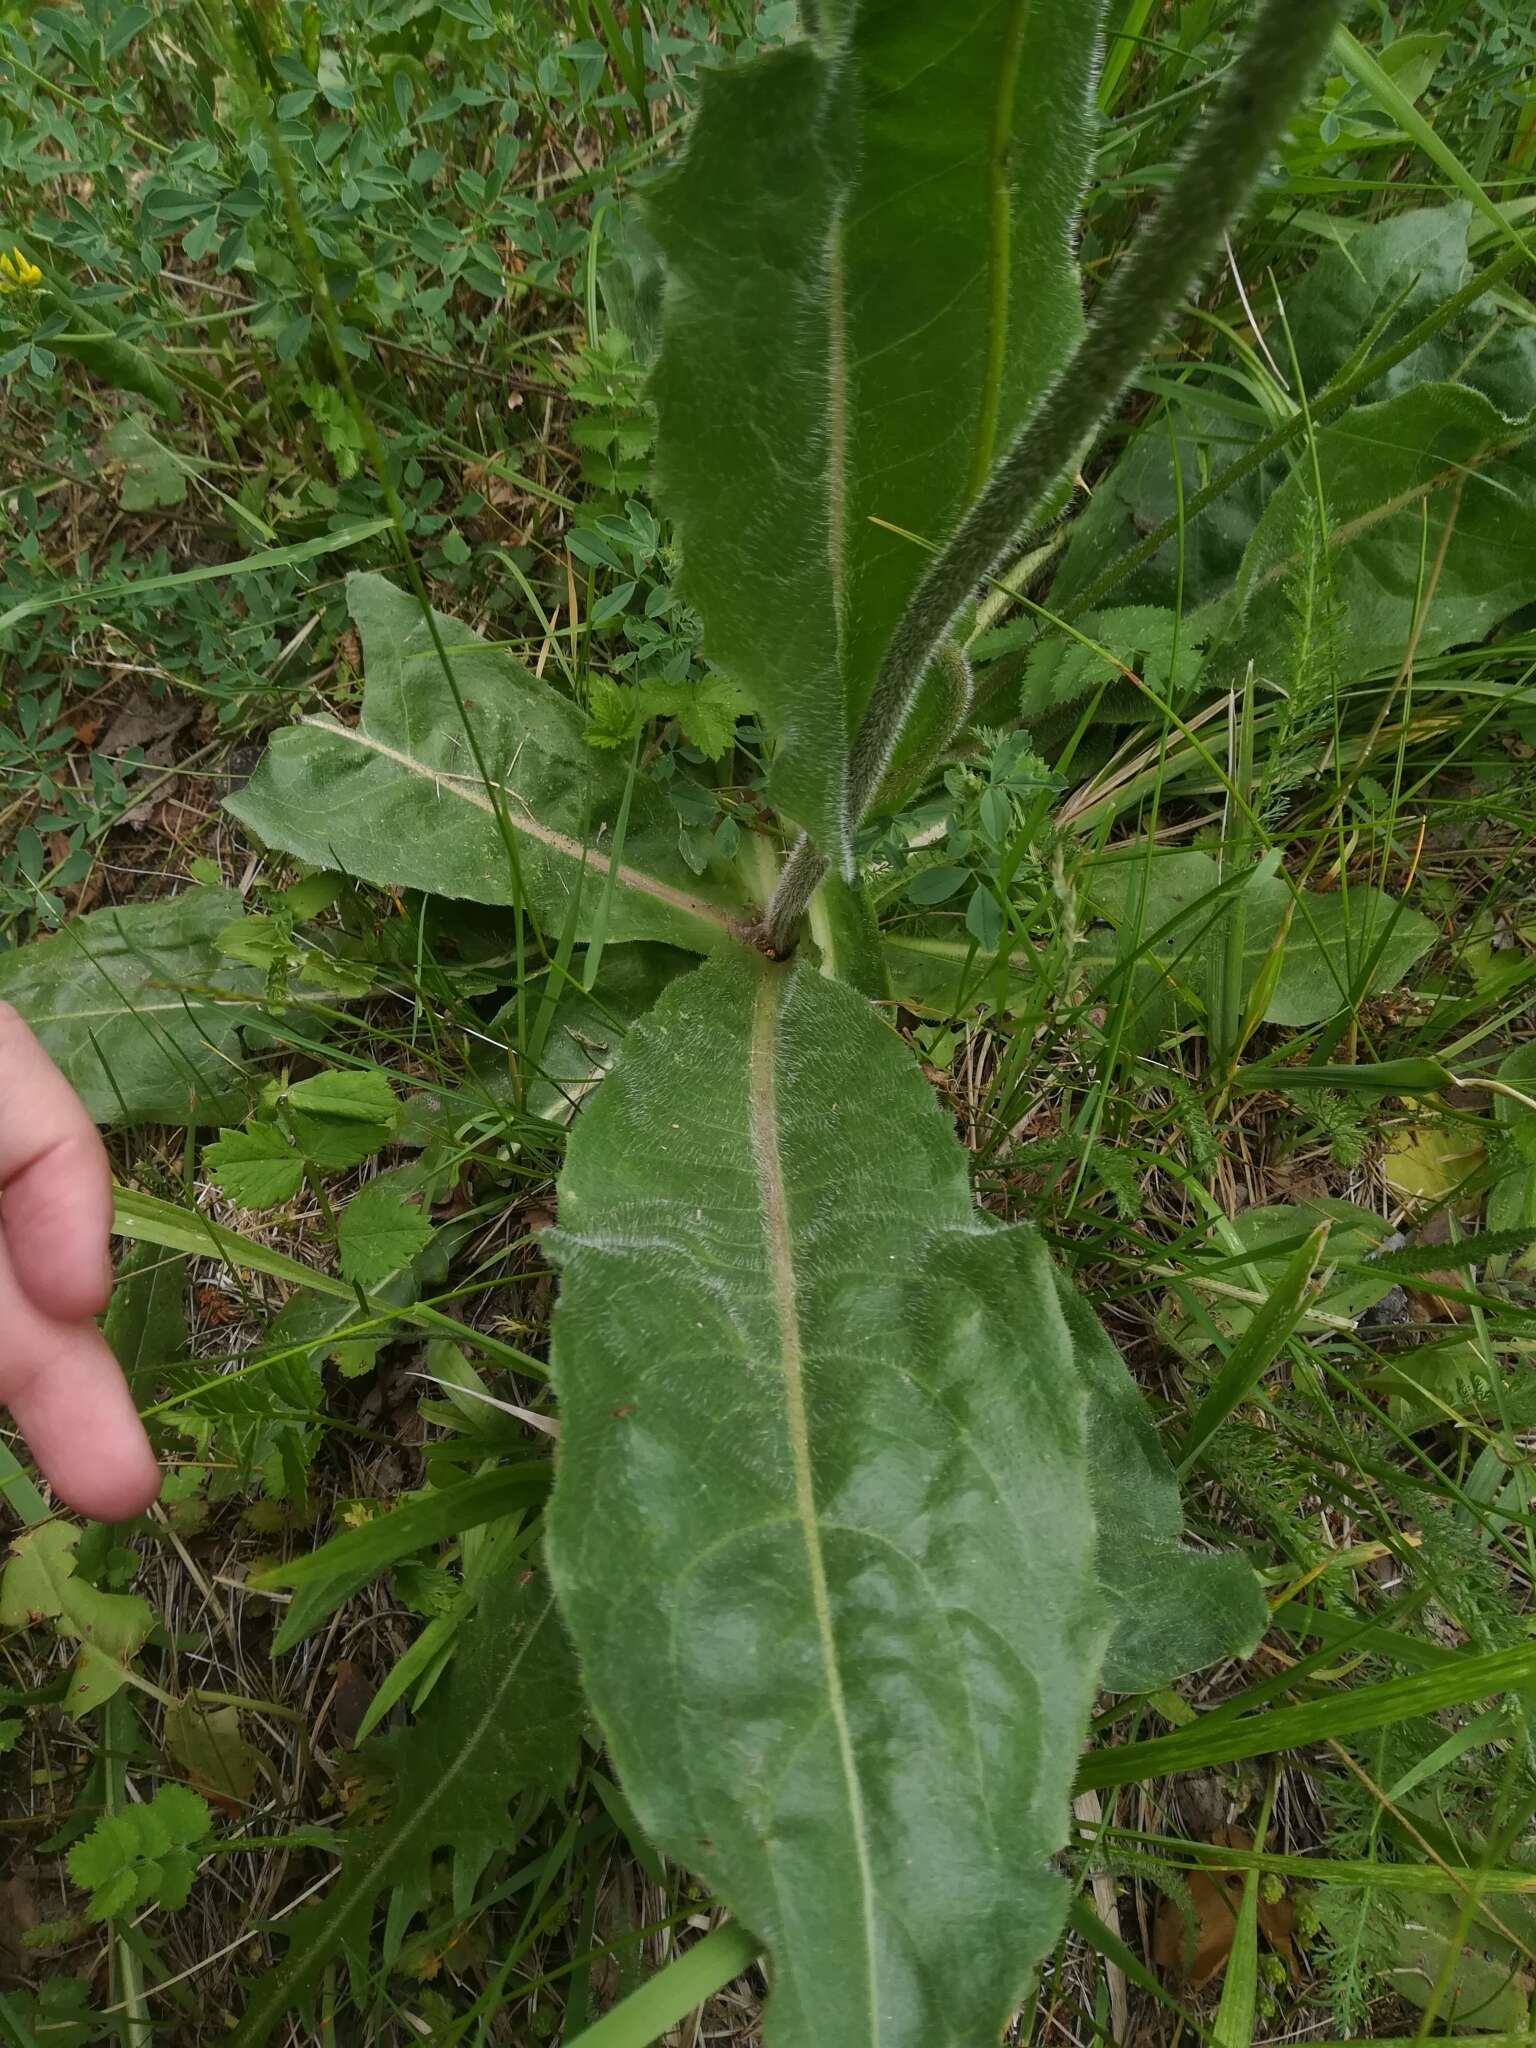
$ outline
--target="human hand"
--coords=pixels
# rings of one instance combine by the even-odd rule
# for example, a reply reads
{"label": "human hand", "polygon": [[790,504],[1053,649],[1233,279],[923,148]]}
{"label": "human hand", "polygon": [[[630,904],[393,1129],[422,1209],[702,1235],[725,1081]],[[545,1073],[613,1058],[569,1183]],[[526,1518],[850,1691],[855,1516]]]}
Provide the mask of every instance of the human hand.
{"label": "human hand", "polygon": [[122,1520],[147,1508],[159,1491],[159,1470],[117,1362],[92,1321],[110,1299],[111,1178],[104,1148],[82,1104],[16,1011],[0,1003],[0,1393],[50,1484],[66,1503],[84,1515],[106,1521]]}

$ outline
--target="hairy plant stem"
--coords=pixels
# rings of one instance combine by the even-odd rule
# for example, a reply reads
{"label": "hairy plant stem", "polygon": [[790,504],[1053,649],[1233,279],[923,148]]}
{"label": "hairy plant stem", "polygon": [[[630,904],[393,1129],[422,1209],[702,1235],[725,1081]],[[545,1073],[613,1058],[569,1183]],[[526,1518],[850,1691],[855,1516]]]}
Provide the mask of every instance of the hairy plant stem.
{"label": "hairy plant stem", "polygon": [[[1012,548],[1058,477],[1076,459],[1220,247],[1220,238],[1265,168],[1279,135],[1327,47],[1345,0],[1262,0],[1256,22],[1215,105],[1203,121],[1172,186],[1118,268],[1075,352],[995,468],[983,491],[921,578],[890,641],[852,747],[849,778],[850,815],[861,821],[883,778],[926,672],[976,588]],[[792,949],[801,916],[831,864],[803,837],[786,863],[760,929],[765,950],[780,956]]]}

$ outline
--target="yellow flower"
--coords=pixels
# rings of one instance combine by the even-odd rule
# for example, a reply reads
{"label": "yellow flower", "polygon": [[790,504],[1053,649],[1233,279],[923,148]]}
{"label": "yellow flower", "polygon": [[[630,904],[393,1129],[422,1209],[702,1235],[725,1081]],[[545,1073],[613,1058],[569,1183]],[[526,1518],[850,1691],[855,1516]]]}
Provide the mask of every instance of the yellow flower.
{"label": "yellow flower", "polygon": [[10,254],[0,253],[0,293],[34,288],[43,281],[43,271],[27,259],[19,246],[14,246]]}

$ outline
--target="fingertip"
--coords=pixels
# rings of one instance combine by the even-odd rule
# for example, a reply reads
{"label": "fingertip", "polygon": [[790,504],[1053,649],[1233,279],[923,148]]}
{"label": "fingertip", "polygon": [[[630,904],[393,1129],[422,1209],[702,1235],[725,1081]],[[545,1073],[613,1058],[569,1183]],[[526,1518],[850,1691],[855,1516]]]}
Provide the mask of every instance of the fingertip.
{"label": "fingertip", "polygon": [[0,1002],[0,1213],[15,1275],[25,1295],[46,1315],[67,1322],[100,1313],[111,1293],[105,1258],[112,1224],[111,1163],[85,1105],[24,1020],[11,1006]]}
{"label": "fingertip", "polygon": [[161,1475],[145,1430],[115,1359],[91,1323],[69,1326],[21,1317],[16,1334],[28,1355],[6,1362],[23,1368],[6,1392],[7,1404],[38,1466],[59,1499],[80,1514],[99,1521],[122,1521],[145,1511],[159,1495]]}
{"label": "fingertip", "polygon": [[59,1500],[87,1519],[109,1523],[126,1521],[146,1512],[159,1497],[163,1475],[141,1427],[137,1443],[123,1441],[110,1456],[95,1455],[88,1470],[75,1470],[66,1465],[57,1477],[45,1467],[43,1471]]}
{"label": "fingertip", "polygon": [[48,1317],[72,1323],[102,1313],[110,1300],[114,1278],[111,1257],[112,1186],[109,1161],[93,1129],[87,1126],[57,1144],[18,1174],[5,1191],[3,1207],[6,1237],[16,1278],[31,1302]]}

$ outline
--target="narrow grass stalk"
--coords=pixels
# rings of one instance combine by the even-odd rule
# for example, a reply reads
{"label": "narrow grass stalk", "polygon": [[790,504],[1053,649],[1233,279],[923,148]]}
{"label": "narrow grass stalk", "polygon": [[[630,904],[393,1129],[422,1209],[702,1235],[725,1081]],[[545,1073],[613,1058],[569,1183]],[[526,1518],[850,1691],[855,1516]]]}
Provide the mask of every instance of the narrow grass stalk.
{"label": "narrow grass stalk", "polygon": [[1184,1730],[1089,1753],[1080,1765],[1076,1787],[1100,1789],[1281,1752],[1319,1742],[1348,1737],[1536,1682],[1536,1646],[1524,1643],[1516,1648],[1480,1656],[1461,1652],[1432,1670],[1363,1686],[1335,1690],[1312,1700],[1207,1726],[1203,1717]]}
{"label": "narrow grass stalk", "polygon": [[[1215,2048],[1248,2048],[1256,2036],[1258,1993],[1258,1916],[1260,1871],[1250,1868],[1244,1880],[1236,1927],[1213,2028]],[[1272,1813],[1277,1781],[1272,1774],[1256,1829],[1256,1840],[1262,1848]]]}
{"label": "narrow grass stalk", "polygon": [[[1120,265],[1074,355],[995,468],[990,481],[921,579],[889,644],[853,745],[850,768],[850,815],[861,821],[887,769],[925,673],[979,584],[999,566],[1056,480],[1077,458],[1218,249],[1223,231],[1240,210],[1331,38],[1343,0],[1265,0],[1250,36],[1168,193]],[[768,951],[785,953],[828,863],[804,840],[790,857],[763,924]]]}
{"label": "narrow grass stalk", "polygon": [[754,1963],[760,1945],[735,1922],[726,1922],[685,1952],[579,2036],[572,2048],[645,2048]]}

